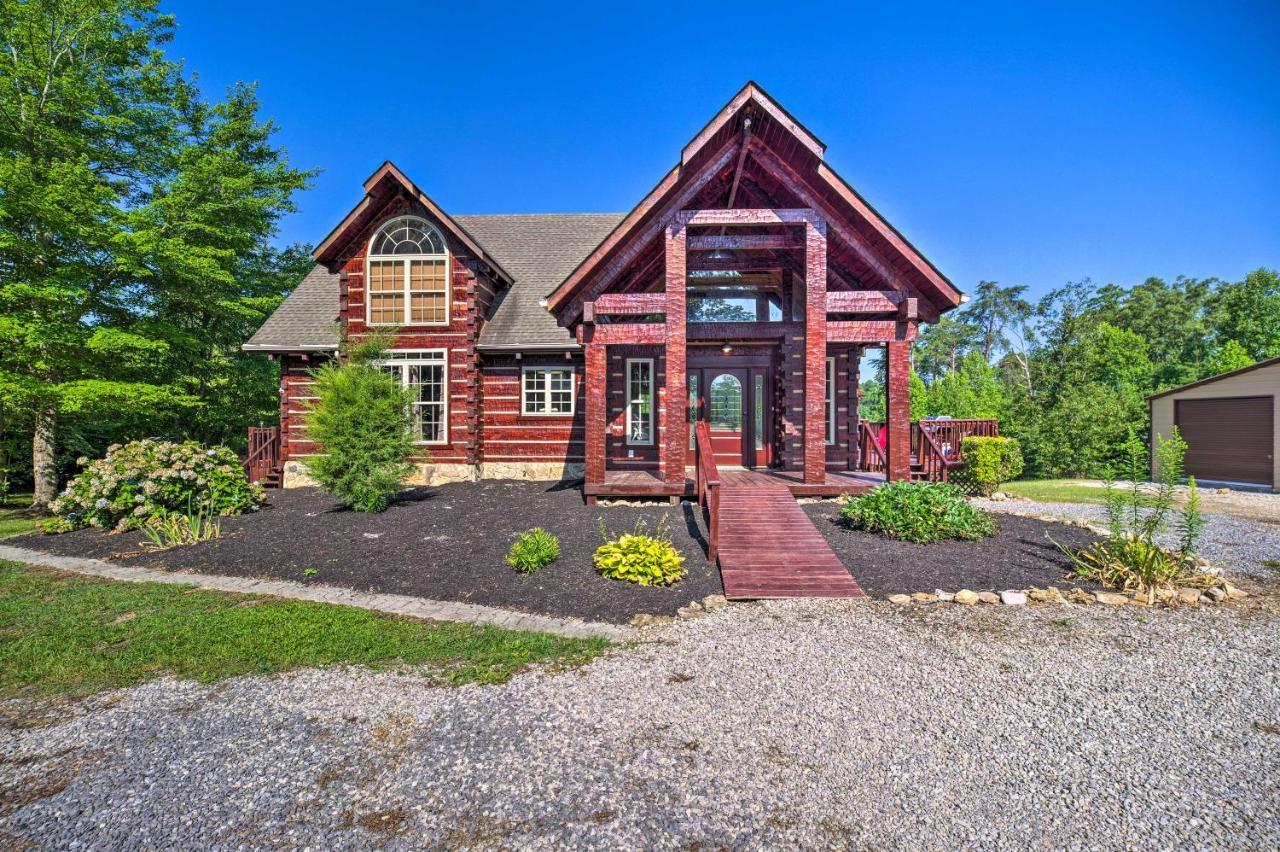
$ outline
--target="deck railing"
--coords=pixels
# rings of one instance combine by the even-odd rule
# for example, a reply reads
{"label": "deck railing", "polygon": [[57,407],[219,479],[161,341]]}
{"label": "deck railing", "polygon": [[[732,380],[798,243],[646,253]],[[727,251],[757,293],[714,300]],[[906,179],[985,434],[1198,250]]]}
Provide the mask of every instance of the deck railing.
{"label": "deck railing", "polygon": [[712,449],[708,422],[700,419],[695,426],[695,483],[697,500],[705,513],[708,532],[708,559],[714,563],[718,555],[720,480]]}
{"label": "deck railing", "polygon": [[280,427],[248,427],[248,450],[243,467],[250,482],[263,482],[278,467],[280,454]]}
{"label": "deck railing", "polygon": [[[910,456],[916,473],[929,481],[948,481],[951,471],[963,466],[962,440],[967,437],[999,437],[999,421],[995,419],[916,420],[910,424]],[[884,425],[880,422],[862,420],[859,425],[859,470],[879,472],[887,469],[885,454],[878,441]]]}

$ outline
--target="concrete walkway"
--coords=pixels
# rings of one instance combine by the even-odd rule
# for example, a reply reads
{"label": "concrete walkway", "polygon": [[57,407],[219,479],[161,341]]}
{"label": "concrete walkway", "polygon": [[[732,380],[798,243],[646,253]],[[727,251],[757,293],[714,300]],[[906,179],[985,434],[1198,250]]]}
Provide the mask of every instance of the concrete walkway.
{"label": "concrete walkway", "polygon": [[115,580],[189,585],[220,592],[266,595],[275,597],[349,606],[391,614],[430,620],[464,622],[480,625],[494,625],[510,629],[553,634],[575,638],[602,637],[614,640],[625,640],[635,637],[634,631],[625,626],[532,614],[481,605],[435,600],[402,595],[364,592],[334,586],[310,585],[289,581],[256,579],[194,573],[174,573],[112,563],[104,560],[54,555],[32,550],[0,544],[0,559],[17,561],[74,573]]}

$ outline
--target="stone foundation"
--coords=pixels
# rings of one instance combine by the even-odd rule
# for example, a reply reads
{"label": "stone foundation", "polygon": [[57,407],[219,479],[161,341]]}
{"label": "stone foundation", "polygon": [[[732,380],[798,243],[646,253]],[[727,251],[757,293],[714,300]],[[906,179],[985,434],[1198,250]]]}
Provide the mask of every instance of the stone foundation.
{"label": "stone foundation", "polygon": [[[427,463],[415,465],[415,471],[408,481],[409,485],[424,486],[433,486],[456,482],[467,482],[485,479],[539,481],[569,481],[582,479],[584,475],[584,463],[544,462],[487,462],[478,466],[462,463]],[[283,467],[282,486],[286,488],[313,486],[317,484],[307,473],[300,461],[289,461]]]}

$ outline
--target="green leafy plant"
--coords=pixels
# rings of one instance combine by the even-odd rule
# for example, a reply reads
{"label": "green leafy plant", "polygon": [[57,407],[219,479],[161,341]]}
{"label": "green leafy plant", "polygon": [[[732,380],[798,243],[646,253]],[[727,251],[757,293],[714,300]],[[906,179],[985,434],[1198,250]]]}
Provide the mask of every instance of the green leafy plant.
{"label": "green leafy plant", "polygon": [[997,490],[1001,484],[1017,478],[1023,471],[1023,459],[1019,443],[1015,439],[1006,437],[989,437],[969,436],[962,441],[964,466],[956,471],[955,479],[965,490],[988,497]]}
{"label": "green leafy plant", "polygon": [[219,538],[221,534],[221,525],[208,507],[201,507],[183,514],[167,511],[152,517],[140,528],[151,550],[163,550],[178,546],[193,544],[199,542]]}
{"label": "green leafy plant", "polygon": [[44,527],[50,533],[87,526],[120,531],[145,527],[154,519],[166,522],[173,513],[188,513],[194,505],[210,518],[232,515],[256,509],[266,498],[260,485],[248,481],[236,455],[226,447],[206,448],[194,442],[178,443],[146,438],[123,445],[112,445],[103,459],[91,462],[83,458],[78,461],[85,468],[49,506],[56,517]]}
{"label": "green leafy plant", "polygon": [[526,574],[531,573],[557,560],[560,554],[560,545],[557,537],[539,527],[521,533],[505,557],[505,561],[518,572]]}
{"label": "green leafy plant", "polygon": [[683,558],[666,533],[664,524],[660,524],[653,535],[646,534],[644,522],[639,520],[633,532],[610,539],[601,520],[600,531],[605,541],[593,554],[593,563],[599,573],[606,578],[629,581],[642,586],[669,585],[681,579],[687,571]]}
{"label": "green leafy plant", "polygon": [[318,570],[314,568],[307,568],[302,571],[304,577],[310,578],[315,576],[318,574]]}
{"label": "green leafy plant", "polygon": [[892,538],[921,543],[950,539],[977,540],[993,535],[996,528],[990,516],[967,501],[962,490],[957,486],[941,483],[910,483],[901,481],[887,484],[851,498],[840,511],[847,522],[852,527],[886,535]]}
{"label": "green leafy plant", "polygon": [[378,367],[377,361],[384,352],[386,338],[380,336],[353,346],[344,361],[327,363],[312,373],[315,399],[306,418],[307,437],[317,445],[317,452],[303,461],[308,474],[325,490],[351,509],[367,512],[383,512],[414,470],[409,460],[417,450],[411,432],[412,397],[397,379]]}
{"label": "green leafy plant", "polygon": [[1164,528],[1168,517],[1175,512],[1174,501],[1178,483],[1182,477],[1187,446],[1175,428],[1169,440],[1157,435],[1154,450],[1157,472],[1153,488],[1145,487],[1146,454],[1144,445],[1131,431],[1123,449],[1125,474],[1129,481],[1127,488],[1118,488],[1109,471],[1104,479],[1108,535],[1106,539],[1081,550],[1073,550],[1057,545],[1071,560],[1076,575],[1111,588],[1144,593],[1153,602],[1157,589],[1181,586],[1206,587],[1221,579],[1201,569],[1197,549],[1206,522],[1200,508],[1200,495],[1194,477],[1189,479],[1187,501],[1178,513],[1179,546],[1175,549],[1162,546],[1154,539]]}

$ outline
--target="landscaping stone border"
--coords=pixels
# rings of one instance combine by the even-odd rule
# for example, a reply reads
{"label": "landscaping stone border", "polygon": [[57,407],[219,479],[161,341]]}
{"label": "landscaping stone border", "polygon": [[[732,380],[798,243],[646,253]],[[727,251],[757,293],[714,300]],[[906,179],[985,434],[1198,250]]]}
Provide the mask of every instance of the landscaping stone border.
{"label": "landscaping stone border", "polygon": [[568,618],[557,618],[480,605],[436,600],[403,595],[365,592],[325,585],[310,585],[286,580],[264,580],[208,574],[167,572],[112,563],[104,560],[56,555],[0,544],[0,558],[80,574],[115,580],[188,585],[212,591],[264,595],[283,598],[349,606],[385,613],[429,620],[461,622],[578,638],[601,637],[617,641],[635,638],[635,632],[628,627]]}
{"label": "landscaping stone border", "polygon": [[1172,607],[1211,604],[1248,597],[1249,593],[1225,581],[1206,588],[1188,587],[1156,589],[1153,601],[1144,592],[1136,592],[1131,595],[1120,592],[1102,590],[1089,592],[1075,586],[1065,593],[1057,587],[1002,590],[998,593],[989,591],[975,592],[966,588],[955,592],[938,589],[931,593],[895,594],[887,596],[888,601],[899,606],[946,603],[970,606],[981,603],[1014,606],[1026,606],[1028,602],[1053,605],[1076,604],[1100,604],[1110,606],[1157,606]]}

